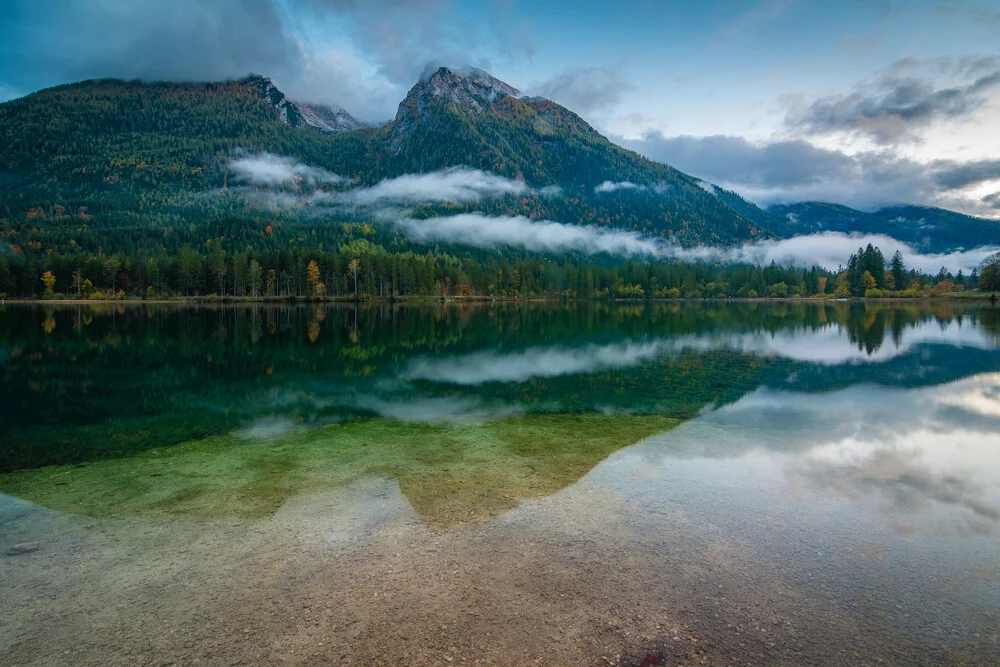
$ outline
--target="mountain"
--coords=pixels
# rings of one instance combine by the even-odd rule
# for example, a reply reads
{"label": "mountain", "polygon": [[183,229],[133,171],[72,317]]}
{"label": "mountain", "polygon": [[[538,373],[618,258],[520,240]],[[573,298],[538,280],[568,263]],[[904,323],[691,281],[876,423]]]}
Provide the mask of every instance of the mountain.
{"label": "mountain", "polygon": [[324,133],[332,134],[353,131],[368,125],[354,118],[345,110],[335,106],[305,103],[288,100],[269,78],[258,75],[251,75],[241,82],[258,90],[263,100],[274,108],[282,122],[294,128],[307,126],[315,128]]}
{"label": "mountain", "polygon": [[[154,83],[114,80],[87,81],[44,90],[0,105],[0,223],[11,244],[22,248],[38,243],[63,253],[68,243],[88,251],[174,251],[183,245],[202,246],[207,238],[238,237],[256,246],[262,241],[245,235],[246,220],[275,220],[289,242],[305,233],[322,235],[324,244],[340,243],[331,227],[316,228],[315,215],[302,208],[260,207],[237,195],[228,165],[237,153],[267,152],[344,176],[366,186],[396,176],[467,166],[525,182],[532,192],[520,197],[487,198],[477,203],[421,207],[420,215],[477,210],[490,215],[522,215],[562,222],[624,228],[685,243],[734,244],[768,235],[752,217],[765,215],[746,201],[741,213],[697,179],[616,146],[570,110],[543,98],[522,98],[514,88],[482,71],[440,68],[425,73],[400,104],[395,119],[381,127],[364,127],[345,112],[291,101],[268,79],[260,76],[217,83]],[[401,243],[386,230],[379,241]],[[604,182],[627,184],[627,188],[600,187]]]}
{"label": "mountain", "polygon": [[[613,144],[573,112],[547,99],[522,97],[516,89],[477,68],[463,71],[441,68],[424,74],[401,103],[393,121],[367,132],[338,136],[338,154],[327,161],[335,172],[348,173],[363,183],[409,173],[426,173],[462,164],[523,181],[535,189],[559,187],[563,196],[535,198],[521,207],[487,201],[478,208],[497,214],[521,214],[561,221],[626,228],[687,243],[727,244],[764,237],[763,228],[732,208],[714,192],[705,191],[698,179]],[[634,184],[630,188],[597,190],[605,182]]]}
{"label": "mountain", "polygon": [[1000,222],[971,216],[939,208],[916,206],[896,206],[883,208],[871,213],[862,212],[842,205],[818,202],[805,202],[788,205],[773,206],[767,209],[770,219],[762,218],[757,221],[776,236],[789,236],[828,231],[886,235],[908,244],[925,253],[943,253],[986,245],[1000,246]]}
{"label": "mountain", "polygon": [[[384,179],[467,166],[521,181],[527,186],[523,194],[489,197],[473,202],[417,205],[411,214],[421,217],[474,211],[624,229],[684,244],[727,245],[825,230],[888,234],[930,253],[999,242],[998,223],[932,208],[900,207],[865,213],[833,204],[807,203],[761,209],[738,195],[613,144],[571,110],[544,98],[525,97],[515,88],[479,69],[427,69],[401,102],[393,121],[378,127],[367,126],[342,109],[289,100],[270,79],[258,75],[217,83],[156,83],[114,80],[93,80],[47,89],[0,105],[0,240],[27,254],[177,252],[185,246],[201,248],[211,239],[226,238],[230,244],[275,250],[305,243],[332,248],[352,240],[340,225],[317,224],[318,219],[354,224],[372,213],[353,209],[314,206],[311,190],[274,193],[237,181],[229,168],[234,156],[265,152],[348,178],[361,187]],[[370,241],[395,248],[408,244],[397,229],[374,220]],[[341,186],[323,186],[334,197]]]}

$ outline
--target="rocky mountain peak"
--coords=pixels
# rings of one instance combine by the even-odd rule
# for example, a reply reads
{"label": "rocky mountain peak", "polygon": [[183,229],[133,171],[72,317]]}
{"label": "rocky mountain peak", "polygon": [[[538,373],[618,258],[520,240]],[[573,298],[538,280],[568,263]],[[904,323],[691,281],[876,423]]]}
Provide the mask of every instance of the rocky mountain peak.
{"label": "rocky mountain peak", "polygon": [[400,107],[397,118],[403,113],[406,108],[421,107],[421,103],[436,97],[442,98],[459,106],[480,113],[490,108],[495,101],[506,96],[519,96],[519,91],[515,88],[480,69],[471,67],[456,69],[445,67],[427,67],[417,84],[412,88]]}
{"label": "rocky mountain peak", "polygon": [[270,78],[254,74],[245,78],[241,82],[259,91],[262,100],[274,107],[280,121],[292,127],[310,126],[328,134],[347,132],[365,127],[366,124],[356,119],[343,109],[332,105],[310,104],[291,101],[278,89]]}

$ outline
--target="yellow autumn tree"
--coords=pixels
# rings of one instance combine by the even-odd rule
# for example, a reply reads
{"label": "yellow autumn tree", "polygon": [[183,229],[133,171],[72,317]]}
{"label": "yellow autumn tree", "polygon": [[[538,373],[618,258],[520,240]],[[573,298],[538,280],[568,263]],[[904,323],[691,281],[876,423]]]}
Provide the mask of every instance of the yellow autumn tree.
{"label": "yellow autumn tree", "polygon": [[320,274],[319,266],[315,260],[312,260],[308,263],[306,272],[307,274],[307,280],[309,284],[310,294],[314,296],[322,296],[317,293],[317,285],[319,284]]}
{"label": "yellow autumn tree", "polygon": [[54,289],[56,281],[56,278],[51,271],[45,271],[40,279],[44,286],[45,290],[45,295],[51,298],[54,294]]}

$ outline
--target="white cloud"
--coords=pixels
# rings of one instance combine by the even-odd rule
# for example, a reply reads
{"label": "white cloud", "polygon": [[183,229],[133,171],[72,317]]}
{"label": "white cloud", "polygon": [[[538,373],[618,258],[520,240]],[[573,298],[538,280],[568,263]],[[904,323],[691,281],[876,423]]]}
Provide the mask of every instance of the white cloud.
{"label": "white cloud", "polygon": [[698,186],[710,194],[714,196],[719,196],[714,185],[706,181],[698,180],[697,183]]}
{"label": "white cloud", "polygon": [[646,186],[627,181],[615,182],[608,180],[595,187],[595,193],[609,193],[621,190],[646,190]]}
{"label": "white cloud", "polygon": [[407,218],[395,222],[411,240],[423,243],[447,243],[486,248],[508,245],[536,252],[579,252],[587,254],[609,253],[613,255],[693,262],[714,262],[788,265],[806,267],[817,265],[833,270],[846,264],[850,255],[870,243],[880,248],[887,259],[899,249],[907,266],[934,275],[943,266],[954,273],[961,269],[967,273],[1000,248],[989,246],[944,254],[921,254],[906,244],[884,235],[852,235],[836,232],[826,232],[787,239],[762,241],[735,247],[696,246],[686,248],[629,231],[532,220],[525,217],[492,217],[474,213],[418,220]]}
{"label": "white cloud", "polygon": [[410,174],[384,180],[372,187],[355,189],[344,194],[343,199],[359,205],[390,204],[400,204],[422,202],[439,202],[462,203],[474,202],[488,196],[518,195],[528,192],[529,188],[521,181],[509,179],[476,169],[465,167],[456,167],[424,174]]}
{"label": "white cloud", "polygon": [[538,252],[557,252],[574,251],[589,254],[605,253],[628,256],[655,256],[663,250],[659,241],[632,232],[614,229],[589,227],[547,221],[533,221],[523,216],[511,217],[491,217],[477,213],[422,219],[402,219],[396,223],[411,240],[426,243],[444,242],[477,247],[515,246]]}
{"label": "white cloud", "polygon": [[238,179],[257,185],[274,186],[293,184],[315,185],[320,184],[348,184],[352,180],[320,168],[301,164],[287,157],[279,156],[264,152],[259,154],[247,155],[231,160],[229,165]]}
{"label": "white cloud", "polygon": [[870,243],[881,249],[887,260],[899,249],[907,266],[928,273],[936,274],[942,265],[952,272],[960,270],[968,272],[988,256],[1000,250],[996,247],[986,246],[970,250],[941,254],[920,254],[910,246],[885,235],[852,235],[836,232],[824,232],[780,240],[765,241],[729,249],[713,249],[697,248],[690,250],[677,249],[674,254],[683,260],[686,255],[695,259],[704,259],[708,249],[708,256],[715,254],[729,261],[766,265],[773,261],[780,265],[810,266],[815,265],[822,266],[831,270],[846,264],[850,255]]}

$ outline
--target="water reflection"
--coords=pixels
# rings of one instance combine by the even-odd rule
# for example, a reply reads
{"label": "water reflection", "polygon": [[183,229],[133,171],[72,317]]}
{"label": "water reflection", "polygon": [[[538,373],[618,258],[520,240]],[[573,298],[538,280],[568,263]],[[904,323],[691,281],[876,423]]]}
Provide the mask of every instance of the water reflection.
{"label": "water reflection", "polygon": [[435,358],[422,357],[412,360],[400,377],[404,379],[473,386],[495,382],[522,383],[538,378],[549,378],[565,375],[588,374],[606,370],[634,367],[659,355],[665,346],[662,340],[648,341],[628,341],[603,345],[588,344],[574,349],[559,346],[534,347],[521,351],[506,353],[491,351],[480,351],[455,357]]}
{"label": "water reflection", "polygon": [[830,393],[801,393],[763,388],[724,408],[693,421],[661,437],[653,437],[637,449],[646,470],[674,470],[678,461],[714,460],[739,461],[760,471],[760,479],[772,479],[778,495],[847,498],[859,509],[879,517],[894,529],[906,533],[992,533],[1000,520],[1000,407],[1000,374],[990,373],[943,385],[909,389],[863,384]]}
{"label": "water reflection", "polygon": [[0,470],[119,456],[214,435],[269,432],[266,424],[320,425],[366,416],[431,423],[492,420],[525,413],[655,414],[686,420],[707,408],[729,404],[763,386],[825,392],[869,381],[891,386],[932,385],[1000,368],[1000,355],[994,353],[1000,321],[996,310],[956,304],[894,306],[849,304],[694,304],[404,307],[377,306],[221,307],[92,305],[47,307],[7,306],[0,308],[0,413],[8,443],[0,454]]}
{"label": "water reflection", "polygon": [[[0,307],[0,492],[3,551],[25,544],[29,552],[9,556],[12,656],[81,659],[160,642],[155,652],[127,654],[137,662],[191,660],[174,649],[191,639],[203,661],[225,654],[251,662],[293,655],[273,652],[278,639],[300,631],[286,647],[316,647],[315,636],[349,637],[377,660],[388,645],[428,663],[427,636],[446,641],[434,657],[467,658],[498,626],[535,649],[516,655],[509,644],[483,658],[528,663],[556,641],[579,648],[581,636],[612,643],[583,645],[583,657],[549,662],[589,663],[624,646],[673,650],[665,664],[732,661],[996,664],[1000,531],[1000,318],[996,310],[951,304],[896,307],[837,304],[697,304],[425,308]],[[443,628],[470,630],[457,642]]]}

